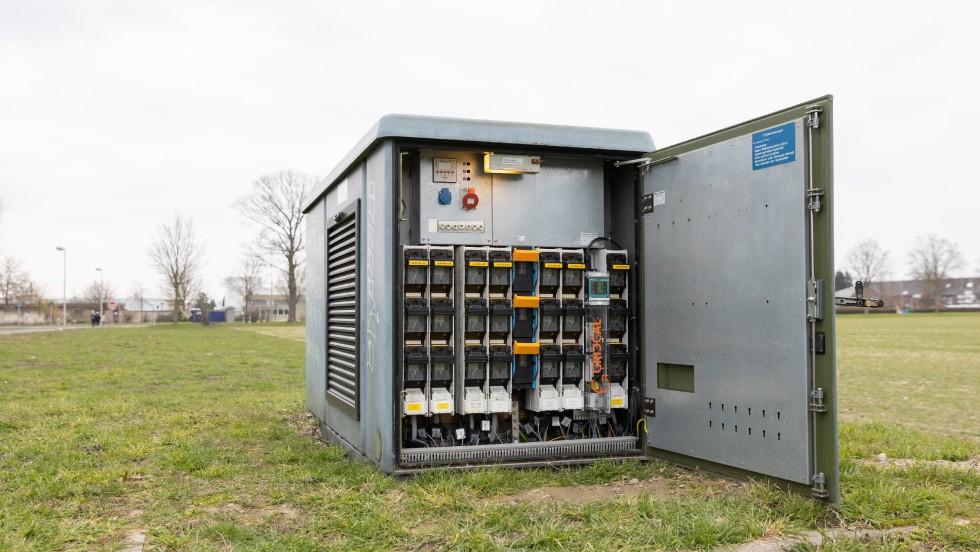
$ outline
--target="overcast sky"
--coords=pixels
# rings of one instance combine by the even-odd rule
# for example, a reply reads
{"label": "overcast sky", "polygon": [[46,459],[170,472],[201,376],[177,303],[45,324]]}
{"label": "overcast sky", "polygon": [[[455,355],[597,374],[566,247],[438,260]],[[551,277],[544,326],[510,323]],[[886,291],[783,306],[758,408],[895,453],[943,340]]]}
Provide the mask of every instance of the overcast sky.
{"label": "overcast sky", "polygon": [[963,275],[980,274],[977,176],[980,106],[976,2],[740,2],[461,2],[43,1],[0,1],[0,256],[15,255],[50,297],[62,295],[62,257],[56,246],[67,247],[67,294],[81,293],[102,268],[117,296],[125,296],[138,280],[159,297],[160,282],[146,254],[155,229],[179,211],[193,219],[206,251],[203,286],[220,300],[243,245],[256,232],[230,207],[256,176],[285,168],[325,176],[381,115],[401,113],[646,130],[662,147],[826,94],[835,94],[836,255],[839,262],[861,238],[875,238],[894,256],[894,277],[905,277],[907,252],[917,235],[933,233],[957,242],[968,263]]}

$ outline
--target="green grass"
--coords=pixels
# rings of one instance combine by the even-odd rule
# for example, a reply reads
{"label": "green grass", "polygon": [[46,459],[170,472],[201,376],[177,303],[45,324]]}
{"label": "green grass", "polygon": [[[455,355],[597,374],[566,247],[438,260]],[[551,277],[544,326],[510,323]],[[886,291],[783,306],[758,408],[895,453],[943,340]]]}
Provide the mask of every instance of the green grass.
{"label": "green grass", "polygon": [[[283,550],[344,549],[705,549],[750,541],[761,536],[800,532],[840,524],[884,528],[916,524],[918,530],[869,542],[839,539],[831,549],[938,547],[963,550],[980,541],[980,474],[936,464],[885,466],[865,461],[882,452],[894,458],[959,461],[980,454],[975,428],[959,428],[976,413],[975,400],[950,419],[928,409],[896,409],[879,383],[905,356],[943,356],[943,369],[963,376],[958,384],[933,377],[934,386],[970,385],[977,392],[979,315],[908,317],[859,316],[840,319],[840,404],[850,407],[842,416],[842,505],[837,512],[762,484],[740,484],[658,462],[603,462],[575,469],[506,470],[490,468],[472,472],[431,472],[401,482],[346,458],[340,449],[313,440],[304,410],[302,327],[226,326],[211,328],[189,325],[0,336],[0,549],[120,549],[129,533],[145,532],[149,549],[201,550],[236,549]],[[576,486],[593,495],[635,479],[657,490],[595,500],[521,500],[531,488]],[[898,349],[889,343],[887,325],[906,323],[907,338],[925,332],[947,345],[935,346],[930,339],[903,339]],[[939,409],[958,403],[935,388],[918,397]],[[910,362],[902,377],[936,373],[939,367]],[[953,361],[943,351],[946,346],[963,353]],[[877,347],[875,355],[858,349]]]}
{"label": "green grass", "polygon": [[980,402],[976,399],[980,388],[980,315],[973,313],[943,313],[937,314],[883,315],[851,315],[838,317],[838,350],[839,407],[842,419],[860,422],[889,422],[927,433],[980,439]]}

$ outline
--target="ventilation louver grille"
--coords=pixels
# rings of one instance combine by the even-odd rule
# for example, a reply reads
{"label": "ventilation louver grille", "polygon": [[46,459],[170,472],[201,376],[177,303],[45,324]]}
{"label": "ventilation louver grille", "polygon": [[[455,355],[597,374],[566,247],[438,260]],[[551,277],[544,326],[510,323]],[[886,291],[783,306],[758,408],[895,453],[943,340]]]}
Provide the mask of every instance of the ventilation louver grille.
{"label": "ventilation louver grille", "polygon": [[449,447],[442,447],[402,450],[400,465],[407,466],[483,462],[530,461],[553,459],[567,459],[571,457],[640,454],[637,437],[619,437],[617,438],[595,439],[554,442]]}
{"label": "ventilation louver grille", "polygon": [[333,405],[348,411],[359,419],[358,402],[358,323],[357,300],[358,263],[357,258],[358,245],[357,204],[351,212],[327,230],[327,278],[326,305],[327,313],[326,336],[327,372],[326,376],[327,397]]}

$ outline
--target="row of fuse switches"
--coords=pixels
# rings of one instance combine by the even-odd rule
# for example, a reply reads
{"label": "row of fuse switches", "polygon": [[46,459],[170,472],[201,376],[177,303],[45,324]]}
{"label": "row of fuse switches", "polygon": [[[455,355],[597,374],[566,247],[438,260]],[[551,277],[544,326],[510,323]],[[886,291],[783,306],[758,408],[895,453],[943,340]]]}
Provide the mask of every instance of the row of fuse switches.
{"label": "row of fuse switches", "polygon": [[[588,407],[585,399],[588,392],[588,348],[585,340],[586,312],[583,296],[586,252],[580,249],[527,249],[503,247],[404,246],[403,288],[404,292],[402,402],[404,416],[443,414],[487,414],[512,412],[515,393],[525,393],[526,408],[537,412],[581,410]],[[615,381],[615,389],[622,398],[614,407],[626,406],[624,388],[629,356],[623,340],[630,311],[621,288],[609,315],[610,359],[607,376]]]}

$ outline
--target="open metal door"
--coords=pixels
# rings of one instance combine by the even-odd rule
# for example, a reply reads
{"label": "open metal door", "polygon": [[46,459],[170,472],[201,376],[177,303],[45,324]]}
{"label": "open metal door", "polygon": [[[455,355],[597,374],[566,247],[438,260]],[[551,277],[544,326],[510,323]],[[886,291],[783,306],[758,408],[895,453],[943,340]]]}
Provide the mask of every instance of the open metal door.
{"label": "open metal door", "polygon": [[650,154],[641,165],[640,227],[643,305],[641,348],[649,454],[725,472],[764,476],[830,502],[839,502],[833,294],[832,205],[832,98],[827,96]]}

